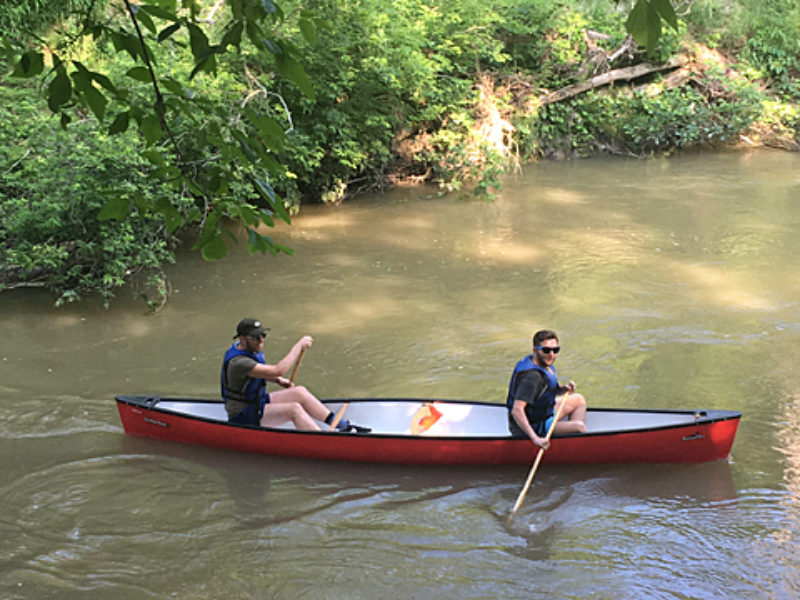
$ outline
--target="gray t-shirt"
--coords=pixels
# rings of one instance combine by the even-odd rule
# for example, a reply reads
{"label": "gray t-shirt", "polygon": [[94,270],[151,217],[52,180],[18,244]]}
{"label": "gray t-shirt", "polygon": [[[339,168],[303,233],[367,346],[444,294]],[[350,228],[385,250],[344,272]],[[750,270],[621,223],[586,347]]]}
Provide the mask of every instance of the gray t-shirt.
{"label": "gray t-shirt", "polygon": [[[527,418],[535,428],[536,424],[531,421],[533,407],[535,402],[543,392],[547,385],[545,378],[541,372],[535,369],[531,369],[517,374],[517,378],[515,384],[514,401],[522,401],[526,403],[525,412]],[[508,417],[509,430],[514,437],[527,437],[526,435],[516,422],[510,411]]]}
{"label": "gray t-shirt", "polygon": [[535,369],[532,369],[518,374],[518,378],[516,383],[514,400],[519,400],[531,404],[540,396],[546,384],[545,378],[541,372]]}
{"label": "gray t-shirt", "polygon": [[[248,356],[241,355],[235,357],[228,362],[226,375],[227,379],[227,385],[230,390],[242,391],[247,384],[249,379],[248,375],[259,362]],[[226,399],[225,406],[229,418],[238,414],[249,404],[241,401]]]}

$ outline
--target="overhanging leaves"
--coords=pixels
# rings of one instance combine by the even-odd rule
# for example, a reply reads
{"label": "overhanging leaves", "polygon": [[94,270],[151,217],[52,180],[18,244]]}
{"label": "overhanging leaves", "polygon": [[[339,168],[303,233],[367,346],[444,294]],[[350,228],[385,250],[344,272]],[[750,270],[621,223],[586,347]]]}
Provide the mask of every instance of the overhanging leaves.
{"label": "overhanging leaves", "polygon": [[29,50],[22,54],[16,67],[12,74],[15,77],[32,77],[42,74],[44,65],[43,54],[35,51]]}
{"label": "overhanging leaves", "polygon": [[72,85],[70,80],[63,65],[59,65],[56,75],[48,87],[48,105],[52,112],[57,113],[61,108],[65,104],[70,100],[72,93]]}
{"label": "overhanging leaves", "polygon": [[663,19],[677,31],[678,26],[677,19],[673,8],[669,0],[637,0],[626,22],[626,28],[639,46],[647,47],[650,52],[656,47],[662,31],[661,20]]}
{"label": "overhanging leaves", "polygon": [[101,123],[104,121],[106,106],[108,102],[104,95],[90,83],[80,91],[86,102],[96,117]]}
{"label": "overhanging leaves", "polygon": [[151,81],[150,71],[144,66],[138,66],[130,69],[126,72],[126,76],[138,81],[148,83]]}
{"label": "overhanging leaves", "polygon": [[109,135],[113,135],[123,133],[128,129],[130,115],[128,110],[117,115],[108,130]]}
{"label": "overhanging leaves", "polygon": [[299,22],[299,27],[302,34],[306,41],[313,46],[317,45],[319,41],[317,33],[316,28],[311,20],[307,18],[302,18]]}
{"label": "overhanging leaves", "polygon": [[677,18],[670,0],[650,0],[653,6],[661,18],[667,22],[674,30],[678,31],[678,23]]}
{"label": "overhanging leaves", "polygon": [[282,220],[288,224],[291,220],[285,208],[281,199],[277,197],[274,190],[269,182],[258,177],[253,176],[251,178],[256,188],[264,200],[266,200],[269,205],[272,209]]}
{"label": "overhanging leaves", "polygon": [[312,100],[316,100],[316,92],[311,81],[304,68],[296,60],[285,54],[276,57],[276,62],[279,72],[293,82],[305,96]]}
{"label": "overhanging leaves", "polygon": [[201,254],[206,261],[216,261],[225,257],[228,253],[229,249],[220,236],[218,235],[200,247]]}
{"label": "overhanging leaves", "polygon": [[291,255],[295,254],[293,250],[285,246],[276,243],[268,236],[259,233],[251,229],[248,229],[248,242],[247,240],[248,249],[251,253],[258,252],[264,253],[268,252],[275,256],[281,253]]}
{"label": "overhanging leaves", "polygon": [[127,217],[130,209],[130,201],[124,197],[112,197],[103,206],[98,215],[98,220],[103,221],[112,219],[117,220],[122,220]]}
{"label": "overhanging leaves", "polygon": [[182,217],[176,208],[163,197],[156,206],[156,210],[163,215],[165,223],[167,228],[167,232],[170,234],[174,233],[181,224],[183,220]]}
{"label": "overhanging leaves", "polygon": [[189,23],[187,26],[189,31],[190,39],[190,45],[192,53],[196,60],[207,58],[208,56],[209,41],[207,37],[200,27],[193,23]]}

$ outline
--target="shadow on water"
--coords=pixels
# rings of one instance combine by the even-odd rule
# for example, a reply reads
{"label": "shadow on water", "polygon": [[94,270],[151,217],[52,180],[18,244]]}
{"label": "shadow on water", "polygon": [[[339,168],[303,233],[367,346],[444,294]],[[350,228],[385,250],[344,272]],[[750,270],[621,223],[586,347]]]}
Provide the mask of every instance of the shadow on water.
{"label": "shadow on water", "polygon": [[[609,552],[619,532],[632,530],[647,538],[648,522],[657,514],[666,522],[682,513],[687,521],[687,529],[694,527],[692,513],[703,513],[698,523],[737,505],[737,494],[728,460],[697,464],[654,464],[552,467],[532,486],[519,510],[512,516],[502,510],[494,515],[509,534],[525,541],[521,546],[509,548],[509,552],[528,561],[545,561],[557,556],[564,538],[580,538],[588,529],[606,536],[609,541],[604,544],[598,541],[594,551]],[[620,544],[628,544],[629,540],[619,540]]]}

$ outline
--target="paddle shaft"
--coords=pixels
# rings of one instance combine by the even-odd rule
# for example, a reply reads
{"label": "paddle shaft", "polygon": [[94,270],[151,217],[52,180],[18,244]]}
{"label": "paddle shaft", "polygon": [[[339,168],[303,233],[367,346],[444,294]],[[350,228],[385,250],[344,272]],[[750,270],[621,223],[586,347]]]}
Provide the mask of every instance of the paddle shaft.
{"label": "paddle shaft", "polygon": [[302,349],[296,362],[290,378],[290,382],[293,383],[294,380],[296,375],[305,353],[306,349]]}
{"label": "paddle shaft", "polygon": [[330,430],[333,431],[341,420],[350,402],[345,402],[340,408],[332,421],[330,426]]}
{"label": "paddle shaft", "polygon": [[[331,423],[330,430],[334,430],[336,426],[340,422],[347,407],[349,403],[344,403],[339,410]],[[306,349],[302,349],[293,370],[290,378],[290,382],[293,383],[296,375],[305,353]]]}
{"label": "paddle shaft", "polygon": [[[521,504],[533,480],[544,453],[544,448],[540,448],[537,454],[536,458],[525,483],[521,491],[511,512],[512,516],[514,514]],[[566,399],[569,393],[565,393],[560,404],[553,421],[545,437],[545,441],[549,441],[560,418],[562,410],[566,404]]]}

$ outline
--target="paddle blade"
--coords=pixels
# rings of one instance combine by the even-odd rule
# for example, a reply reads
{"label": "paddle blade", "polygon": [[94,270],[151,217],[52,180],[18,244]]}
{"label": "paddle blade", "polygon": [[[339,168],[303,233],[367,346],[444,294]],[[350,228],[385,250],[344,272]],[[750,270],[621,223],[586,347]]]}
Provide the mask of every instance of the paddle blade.
{"label": "paddle blade", "polygon": [[442,413],[431,403],[425,403],[416,411],[412,418],[410,430],[413,435],[418,435],[428,430],[442,417]]}

